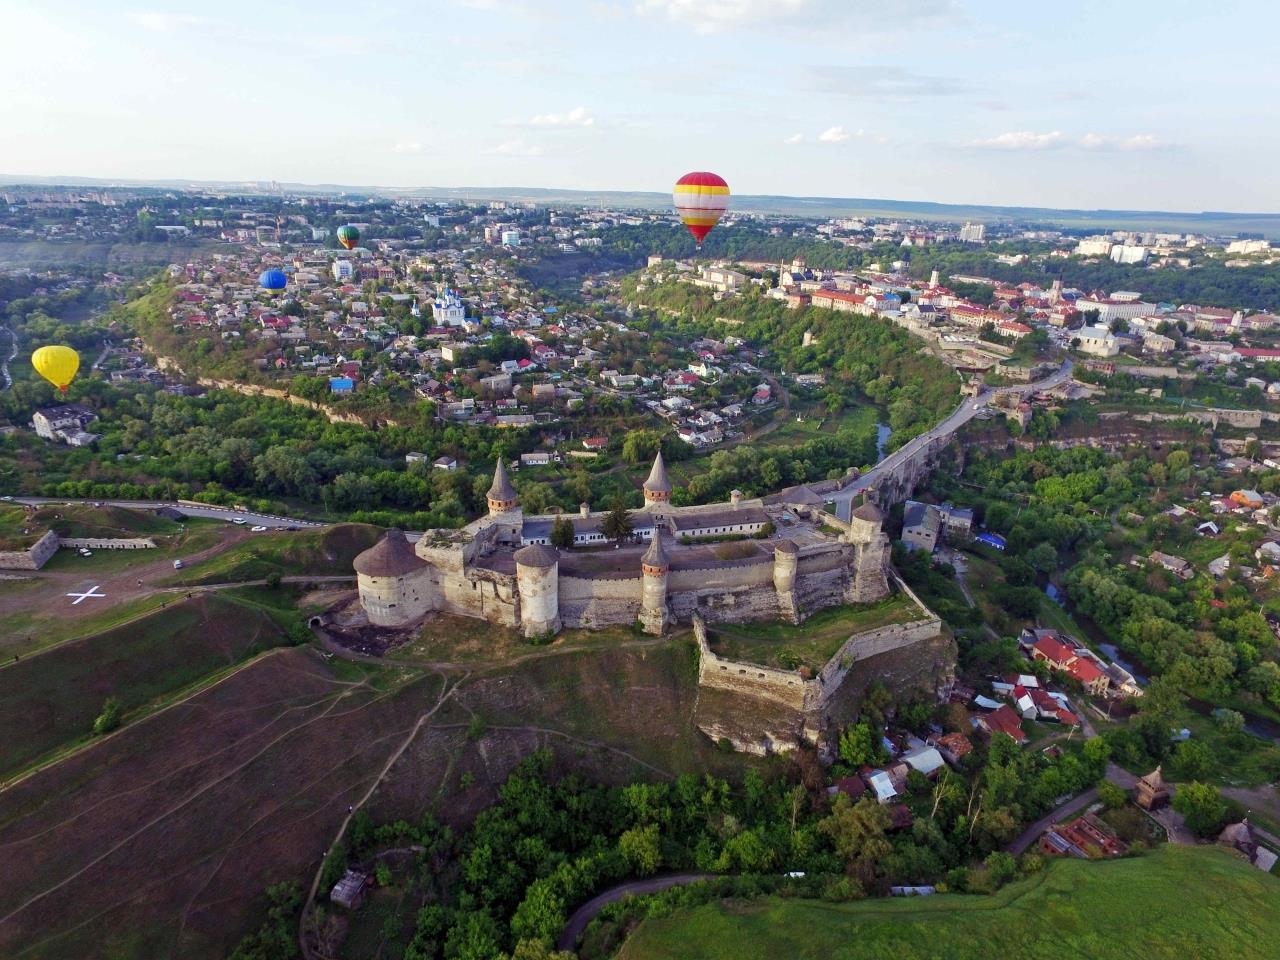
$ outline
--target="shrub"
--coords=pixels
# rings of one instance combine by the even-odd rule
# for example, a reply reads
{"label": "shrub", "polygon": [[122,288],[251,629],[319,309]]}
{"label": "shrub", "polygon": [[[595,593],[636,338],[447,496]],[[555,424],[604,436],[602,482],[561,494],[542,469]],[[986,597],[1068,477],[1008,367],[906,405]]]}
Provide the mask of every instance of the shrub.
{"label": "shrub", "polygon": [[110,697],[104,702],[101,712],[95,719],[93,725],[93,734],[98,735],[103,735],[119,727],[122,720],[123,706],[117,697]]}

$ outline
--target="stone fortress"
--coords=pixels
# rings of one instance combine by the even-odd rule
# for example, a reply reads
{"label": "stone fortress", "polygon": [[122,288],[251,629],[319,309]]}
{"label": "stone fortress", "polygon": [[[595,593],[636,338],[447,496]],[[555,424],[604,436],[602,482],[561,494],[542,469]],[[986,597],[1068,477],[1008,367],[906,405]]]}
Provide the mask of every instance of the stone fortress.
{"label": "stone fortress", "polygon": [[672,487],[660,452],[643,487],[644,507],[632,513],[633,532],[628,541],[614,547],[602,533],[605,512],[593,512],[584,504],[572,519],[576,549],[560,552],[549,544],[554,516],[525,516],[500,459],[487,497],[488,513],[461,529],[428,530],[413,544],[397,529],[355,559],[360,601],[371,625],[406,628],[435,611],[484,619],[533,637],[556,633],[563,628],[639,624],[647,633],[660,634],[676,623],[779,619],[796,624],[815,611],[834,605],[877,601],[889,595],[888,540],[881,530],[882,515],[870,500],[853,509],[848,521],[838,520],[808,488],[800,487],[759,501],[733,493],[729,503],[682,507],[671,505]]}

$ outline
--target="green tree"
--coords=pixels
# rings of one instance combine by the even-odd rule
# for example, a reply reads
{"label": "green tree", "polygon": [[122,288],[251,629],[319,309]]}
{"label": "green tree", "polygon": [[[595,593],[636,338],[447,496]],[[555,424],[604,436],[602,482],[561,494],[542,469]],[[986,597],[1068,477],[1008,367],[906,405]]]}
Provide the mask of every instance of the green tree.
{"label": "green tree", "polygon": [[865,797],[855,805],[846,794],[841,793],[837,797],[830,814],[818,823],[818,831],[829,838],[838,856],[848,863],[864,860],[874,861],[886,855],[890,848],[885,835],[891,823],[888,811],[876,801]]}
{"label": "green tree", "polygon": [[984,861],[989,876],[994,887],[998,888],[1013,879],[1017,873],[1017,863],[1011,855],[1002,851],[997,851],[988,855]]}
{"label": "green tree", "polygon": [[620,498],[614,500],[610,510],[606,515],[602,523],[602,531],[606,537],[616,542],[620,542],[630,536],[633,531],[633,519]]}
{"label": "green tree", "polygon": [[1127,790],[1105,779],[1098,783],[1097,789],[1099,798],[1107,808],[1112,810],[1122,808],[1128,802],[1128,795]]}
{"label": "green tree", "polygon": [[1226,822],[1227,806],[1218,789],[1213,785],[1200,782],[1190,782],[1179,786],[1172,802],[1173,808],[1184,816],[1187,828],[1199,836],[1209,836],[1218,833]]}
{"label": "green tree", "polygon": [[641,876],[646,876],[655,872],[661,864],[661,855],[658,824],[650,824],[643,827],[634,827],[622,833],[618,841],[618,850],[634,873]]}
{"label": "green tree", "polygon": [[877,734],[866,720],[850,725],[841,735],[839,743],[839,754],[842,761],[852,767],[857,768],[878,763],[884,755],[884,749]]}
{"label": "green tree", "polygon": [[120,700],[115,697],[109,697],[104,702],[100,713],[93,722],[93,734],[102,735],[116,729],[121,723],[123,708]]}
{"label": "green tree", "polygon": [[575,531],[572,521],[563,515],[559,515],[554,520],[550,534],[550,541],[552,545],[562,550],[571,548],[574,543]]}

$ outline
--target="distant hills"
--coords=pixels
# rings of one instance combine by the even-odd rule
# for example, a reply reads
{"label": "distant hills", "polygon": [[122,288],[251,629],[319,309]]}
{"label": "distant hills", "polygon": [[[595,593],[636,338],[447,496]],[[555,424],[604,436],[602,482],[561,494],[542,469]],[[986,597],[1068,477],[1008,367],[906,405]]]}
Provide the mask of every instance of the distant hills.
{"label": "distant hills", "polygon": [[[834,217],[873,217],[955,222],[1004,222],[1081,231],[1099,231],[1120,229],[1223,234],[1252,233],[1280,239],[1280,213],[1255,213],[1071,209],[943,203],[865,198],[799,197],[775,195],[734,195],[733,209],[741,212],[823,219]],[[313,184],[267,181],[119,180],[85,177],[43,177],[0,174],[0,187],[26,186],[175,191],[241,195],[332,195],[337,196],[533,202],[548,204],[645,210],[670,208],[670,194],[635,191],[594,191],[525,187],[425,187],[409,189],[365,185]]]}

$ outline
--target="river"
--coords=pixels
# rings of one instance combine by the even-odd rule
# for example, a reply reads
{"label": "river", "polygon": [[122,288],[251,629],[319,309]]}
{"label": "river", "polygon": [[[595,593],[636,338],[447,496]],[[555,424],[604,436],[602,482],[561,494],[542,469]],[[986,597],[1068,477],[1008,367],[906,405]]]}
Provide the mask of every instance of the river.
{"label": "river", "polygon": [[892,428],[887,424],[881,422],[876,424],[877,432],[877,438],[876,442],[877,452],[877,461],[884,459],[887,443],[892,433]]}

